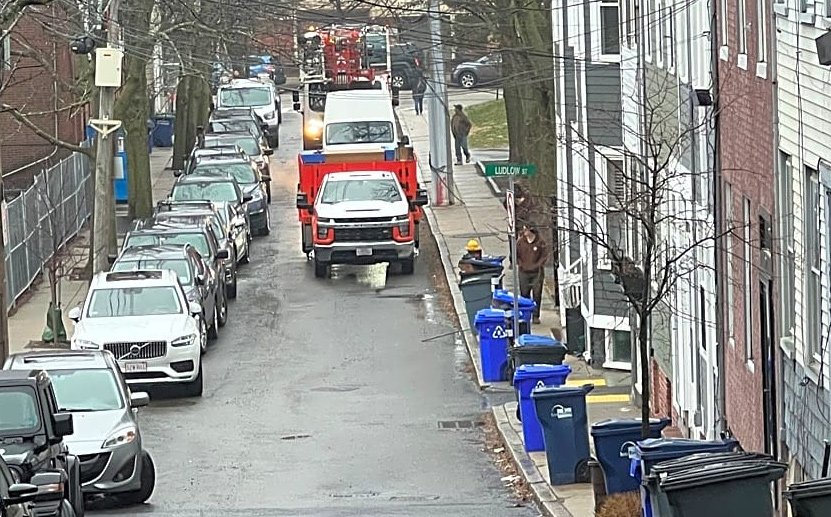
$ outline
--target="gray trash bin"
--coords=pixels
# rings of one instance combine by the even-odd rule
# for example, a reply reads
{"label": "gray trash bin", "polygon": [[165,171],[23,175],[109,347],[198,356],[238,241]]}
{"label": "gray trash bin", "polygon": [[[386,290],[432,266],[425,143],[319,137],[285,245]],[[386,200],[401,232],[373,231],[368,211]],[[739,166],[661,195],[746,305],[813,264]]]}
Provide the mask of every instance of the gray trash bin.
{"label": "gray trash bin", "polygon": [[459,285],[465,304],[468,319],[469,329],[475,329],[475,316],[481,309],[491,308],[492,292],[492,276],[487,274],[485,275],[471,276],[463,279]]}
{"label": "gray trash bin", "polygon": [[792,484],[788,488],[784,493],[785,498],[788,500],[794,517],[820,517],[831,516],[831,477],[815,480]]}

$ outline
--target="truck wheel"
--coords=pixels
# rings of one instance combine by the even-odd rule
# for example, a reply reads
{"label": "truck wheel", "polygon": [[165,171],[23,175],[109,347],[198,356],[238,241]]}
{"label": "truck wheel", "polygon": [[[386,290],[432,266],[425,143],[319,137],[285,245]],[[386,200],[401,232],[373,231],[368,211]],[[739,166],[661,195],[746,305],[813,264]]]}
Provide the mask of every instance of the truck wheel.
{"label": "truck wheel", "polygon": [[141,461],[141,487],[137,490],[118,495],[118,499],[126,505],[136,505],[141,504],[147,501],[154,491],[156,475],[155,471],[155,467],[152,459],[148,452],[142,451],[139,461]]}
{"label": "truck wheel", "polygon": [[311,252],[313,250],[311,225],[305,224],[301,227],[302,247],[302,252],[308,256]]}
{"label": "truck wheel", "polygon": [[315,266],[315,278],[328,278],[329,274],[329,265],[325,263],[319,261],[315,258],[314,268]]}
{"label": "truck wheel", "polygon": [[415,260],[413,256],[408,259],[406,259],[400,262],[401,266],[401,270],[402,274],[407,275],[411,275],[414,273],[415,265]]}

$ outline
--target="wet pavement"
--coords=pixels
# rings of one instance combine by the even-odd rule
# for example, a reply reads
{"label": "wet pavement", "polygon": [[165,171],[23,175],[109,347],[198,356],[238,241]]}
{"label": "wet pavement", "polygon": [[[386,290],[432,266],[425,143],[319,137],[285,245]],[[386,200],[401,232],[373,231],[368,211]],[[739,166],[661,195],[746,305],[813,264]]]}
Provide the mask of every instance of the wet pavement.
{"label": "wet pavement", "polygon": [[317,280],[299,247],[299,228],[295,213],[296,156],[299,146],[299,114],[285,113],[280,148],[272,158],[274,198],[271,208],[272,235],[255,239],[251,264],[240,268],[239,297],[230,307],[231,318],[205,357],[205,393],[202,399],[159,399],[154,392],[150,406],[141,412],[143,436],[157,466],[157,487],[148,505],[88,511],[92,515],[225,516],[313,515],[318,516],[398,515],[419,516],[537,516],[536,509],[516,506],[484,448],[481,424],[490,404],[513,399],[513,393],[480,394],[470,376],[463,344],[452,335],[424,341],[454,331],[433,283],[436,251],[430,239],[424,237],[415,275],[405,276],[386,271],[386,266],[335,268],[332,280]]}

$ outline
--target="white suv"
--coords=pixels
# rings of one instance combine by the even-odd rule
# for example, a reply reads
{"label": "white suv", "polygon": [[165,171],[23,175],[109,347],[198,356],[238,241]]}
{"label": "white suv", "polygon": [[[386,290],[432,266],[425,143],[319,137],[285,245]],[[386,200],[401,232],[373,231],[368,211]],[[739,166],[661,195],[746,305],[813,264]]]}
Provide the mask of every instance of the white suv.
{"label": "white suv", "polygon": [[206,347],[207,333],[204,320],[199,316],[203,310],[198,303],[189,302],[175,272],[167,270],[138,270],[138,271],[99,273],[93,278],[84,305],[70,309],[68,317],[76,323],[70,346],[74,350],[109,350],[115,357],[129,385],[183,383],[189,396],[201,396],[203,387],[201,356]]}

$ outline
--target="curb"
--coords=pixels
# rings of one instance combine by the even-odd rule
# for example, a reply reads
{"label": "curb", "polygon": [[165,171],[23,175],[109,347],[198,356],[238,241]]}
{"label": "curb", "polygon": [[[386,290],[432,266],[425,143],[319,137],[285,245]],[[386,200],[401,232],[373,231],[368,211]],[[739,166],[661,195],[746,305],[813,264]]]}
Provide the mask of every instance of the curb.
{"label": "curb", "polygon": [[492,412],[499,433],[505,445],[510,452],[515,465],[529,486],[542,514],[551,517],[575,517],[563,505],[552,488],[536,468],[530,458],[524,455],[522,442],[508,421],[504,405],[492,407]]}

